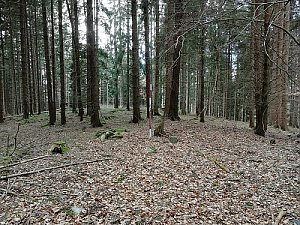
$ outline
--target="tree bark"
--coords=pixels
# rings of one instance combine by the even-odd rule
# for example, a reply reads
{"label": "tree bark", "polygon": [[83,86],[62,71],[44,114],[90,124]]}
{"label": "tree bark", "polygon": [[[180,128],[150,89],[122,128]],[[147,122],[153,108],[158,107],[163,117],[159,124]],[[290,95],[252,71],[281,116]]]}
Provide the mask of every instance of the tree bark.
{"label": "tree bark", "polygon": [[[2,72],[3,68],[0,68],[0,123],[3,123],[4,121],[4,101],[3,90],[4,92],[3,87],[3,79]],[[0,59],[2,58],[1,56]]]}
{"label": "tree bark", "polygon": [[155,3],[155,75],[154,94],[154,115],[160,115],[159,112],[159,88],[160,70],[160,27],[160,22],[159,24],[160,17],[159,8],[160,10],[159,4],[159,0],[156,0]]}
{"label": "tree bark", "polygon": [[150,107],[150,92],[151,78],[150,63],[151,65],[150,58],[150,52],[149,33],[149,4],[148,0],[143,0],[143,10],[144,22],[145,48],[145,61],[146,83],[146,89],[147,95],[146,93],[147,99],[146,98],[147,112],[147,118],[149,118],[151,114],[150,110],[152,110]]}
{"label": "tree bark", "polygon": [[100,122],[98,105],[99,107],[99,80],[97,74],[97,68],[95,45],[95,37],[93,19],[93,0],[87,0],[87,73],[88,73],[90,77],[91,91],[91,123],[93,127],[97,127],[102,126],[102,123]]}
{"label": "tree bark", "polygon": [[74,60],[75,65],[76,81],[77,101],[78,105],[80,121],[83,121],[83,117],[84,113],[82,100],[81,85],[81,71],[79,55],[79,48],[80,50],[79,41],[79,32],[78,30],[79,26],[78,15],[78,11],[77,0],[74,0],[74,45],[75,43],[74,47],[75,61]]}
{"label": "tree bark", "polygon": [[126,107],[129,112],[130,110],[130,23],[129,25],[130,17],[130,0],[128,0],[127,3],[127,20],[126,24],[127,28],[127,41],[126,48],[127,48],[126,55],[127,53],[126,59],[127,63],[126,80]]}
{"label": "tree bark", "polygon": [[133,123],[137,123],[141,120],[140,111],[140,92],[139,94],[140,88],[139,65],[139,51],[138,53],[139,47],[138,35],[137,18],[137,1],[135,0],[131,0],[131,4],[132,28],[132,58],[133,62],[132,69],[132,79],[133,99],[133,117],[132,121]]}
{"label": "tree bark", "polygon": [[202,27],[201,29],[200,44],[200,81],[200,109],[199,107],[200,122],[204,122],[205,120],[205,114],[204,93],[205,93],[204,91],[205,85],[204,87],[205,73],[204,61],[205,47],[205,28]]}
{"label": "tree bark", "polygon": [[40,57],[39,58],[38,42],[38,38],[37,15],[37,1],[35,0],[35,4],[34,9],[35,9],[34,16],[35,37],[35,49],[36,67],[37,85],[37,108],[38,114],[41,114],[42,102],[41,85],[41,78],[40,69],[39,65],[40,65],[39,61]]}
{"label": "tree bark", "polygon": [[[51,63],[52,69],[51,67],[52,73],[52,79],[53,97],[53,102],[55,110],[56,110],[56,59],[55,46],[55,42],[54,25],[54,15],[53,0],[51,0]],[[54,114],[55,118],[56,121],[56,114]]]}
{"label": "tree bark", "polygon": [[28,73],[27,75],[28,70],[27,66],[28,60],[28,55],[27,36],[26,25],[27,21],[26,8],[26,0],[21,0],[20,5],[20,19],[21,47],[21,59],[22,79],[22,98],[23,116],[24,120],[29,118],[29,108],[28,89]]}
{"label": "tree bark", "polygon": [[181,61],[182,66],[180,84],[180,108],[182,116],[187,114],[186,108],[187,106],[186,102],[187,96],[187,63],[186,61],[188,56],[187,55],[186,48],[184,48],[184,54]]}
{"label": "tree bark", "polygon": [[[264,50],[258,49],[262,54],[262,56],[255,59],[262,59],[263,61],[261,76],[261,79],[256,80],[256,128],[255,132],[257,135],[264,136],[267,129],[268,119],[268,104],[269,84],[270,80],[269,71],[270,67],[269,56],[269,50],[270,38],[268,33],[270,22],[270,11],[268,3],[268,0],[264,0],[264,14],[263,32],[264,44],[259,46],[257,42],[256,45],[259,48],[264,48]],[[258,73],[259,69],[255,72]]]}
{"label": "tree bark", "polygon": [[171,96],[173,69],[174,48],[173,43],[174,39],[173,41],[174,35],[173,37],[174,27],[174,2],[170,0],[167,1],[166,10],[165,27],[166,31],[165,40],[166,53],[165,58],[165,66],[166,70],[165,81],[165,103],[164,116],[168,118],[169,115],[171,100],[170,98]]}
{"label": "tree bark", "polygon": [[65,78],[64,51],[64,44],[62,22],[62,0],[58,0],[58,6],[59,26],[59,43],[60,69],[60,85],[61,91],[60,95],[61,101],[60,105],[61,111],[61,125],[67,124],[66,123],[66,116],[65,112],[66,98],[65,82]]}
{"label": "tree bark", "polygon": [[45,57],[46,69],[47,89],[48,104],[49,116],[50,117],[49,124],[54,126],[56,118],[55,114],[56,114],[55,106],[53,100],[52,85],[52,81],[50,65],[50,60],[48,36],[47,17],[46,7],[45,2],[47,0],[42,0],[42,6],[43,26],[43,33]]}
{"label": "tree bark", "polygon": [[168,116],[171,120],[180,120],[180,118],[178,114],[178,107],[179,85],[179,79],[181,62],[181,54],[183,43],[182,30],[183,8],[183,4],[182,0],[176,0],[175,3],[175,34],[173,37],[174,49],[173,58],[172,77],[170,97],[170,107],[169,111]]}

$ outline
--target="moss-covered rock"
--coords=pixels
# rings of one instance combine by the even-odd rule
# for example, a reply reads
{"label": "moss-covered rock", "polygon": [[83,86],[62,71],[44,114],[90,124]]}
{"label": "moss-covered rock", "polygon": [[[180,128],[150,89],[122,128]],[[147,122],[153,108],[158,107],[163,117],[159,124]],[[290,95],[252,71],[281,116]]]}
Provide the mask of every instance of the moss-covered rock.
{"label": "moss-covered rock", "polygon": [[53,144],[50,149],[51,151],[51,153],[56,154],[65,154],[69,152],[70,152],[71,149],[70,148],[67,144],[66,142],[62,141],[58,141],[54,143]]}
{"label": "moss-covered rock", "polygon": [[109,139],[119,139],[123,138],[123,136],[126,131],[126,129],[124,128],[115,128],[117,129],[103,130],[103,129],[96,132],[96,136],[98,139],[99,137],[101,141],[103,141]]}

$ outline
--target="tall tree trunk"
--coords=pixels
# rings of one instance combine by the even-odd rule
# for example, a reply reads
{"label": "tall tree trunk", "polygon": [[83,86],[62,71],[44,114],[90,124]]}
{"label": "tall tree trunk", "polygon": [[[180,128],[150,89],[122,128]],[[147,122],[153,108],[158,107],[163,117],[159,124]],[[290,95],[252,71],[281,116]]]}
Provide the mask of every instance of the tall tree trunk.
{"label": "tall tree trunk", "polygon": [[36,67],[37,85],[37,107],[38,114],[41,114],[42,102],[41,85],[41,78],[39,62],[40,57],[39,56],[38,39],[38,34],[37,17],[37,0],[35,0],[34,5],[35,12],[34,13],[34,18],[35,36],[35,49]]}
{"label": "tall tree trunk", "polygon": [[[71,2],[71,6],[68,0],[66,0],[66,2],[69,18],[71,24],[72,42],[72,63],[71,82],[71,89],[72,91],[71,100],[72,98],[71,103],[72,112],[74,113],[78,112],[76,111],[77,105],[77,81],[76,62],[76,55],[75,51],[76,47],[75,40],[75,32],[74,5],[74,1],[72,0]],[[87,97],[87,107],[88,111],[87,114],[89,115],[90,94],[88,92]],[[88,82],[88,86],[87,91],[90,91],[89,84]],[[88,80],[89,83],[89,77],[87,80]]]}
{"label": "tall tree trunk", "polygon": [[62,0],[58,0],[58,7],[59,25],[59,45],[60,63],[60,85],[61,91],[60,95],[61,101],[60,105],[61,111],[61,125],[67,124],[66,123],[66,115],[65,113],[66,97],[65,82],[64,55],[63,31],[62,24]]}
{"label": "tall tree trunk", "polygon": [[159,89],[160,69],[160,27],[159,29],[160,23],[159,0],[156,0],[155,3],[155,75],[154,94],[154,115],[159,115],[159,102],[160,104],[159,97]]}
{"label": "tall tree trunk", "polygon": [[[4,68],[0,68],[0,123],[3,123],[4,121],[4,101],[3,90],[4,92],[3,87],[3,79],[2,72]],[[0,56],[0,60],[2,58],[4,58]]]}
{"label": "tall tree trunk", "polygon": [[29,41],[30,39],[30,50],[31,62],[32,68],[31,66],[32,74],[32,110],[35,114],[37,111],[37,103],[36,82],[37,75],[36,68],[36,60],[35,55],[36,57],[35,50],[35,44],[33,36],[33,31],[34,27],[32,24],[32,17],[30,20]]}
{"label": "tall tree trunk", "polygon": [[147,118],[149,118],[151,114],[150,110],[152,110],[150,107],[150,101],[149,101],[151,96],[150,95],[151,74],[150,67],[150,53],[149,34],[149,5],[148,0],[143,0],[143,10],[144,26],[145,46],[145,62],[146,84],[146,98],[147,114]]}
{"label": "tall tree trunk", "polygon": [[[18,105],[17,98],[16,93],[17,95],[16,78],[16,69],[15,56],[14,51],[15,53],[14,41],[13,39],[14,35],[12,19],[12,7],[10,4],[9,11],[10,14],[9,19],[9,23],[11,24],[9,28],[10,39],[9,43],[10,49],[11,67],[11,77],[12,81],[11,90],[11,95],[9,98],[9,102],[12,108],[7,111],[11,114],[14,114],[16,111],[16,106]],[[10,103],[14,102],[13,103],[13,104]]]}
{"label": "tall tree trunk", "polygon": [[127,56],[126,59],[127,63],[126,80],[126,107],[129,112],[130,108],[130,23],[129,25],[130,19],[130,0],[128,0],[127,3],[127,20],[126,24],[127,28],[127,42],[126,46],[127,50],[126,52]]}
{"label": "tall tree trunk", "polygon": [[[256,80],[257,84],[256,89],[256,128],[255,132],[257,135],[264,136],[267,129],[268,119],[268,102],[269,86],[270,78],[269,73],[270,71],[269,53],[269,49],[270,39],[269,35],[270,15],[270,9],[268,4],[268,0],[264,0],[264,16],[263,31],[264,45],[255,45],[260,48],[264,46],[263,56],[255,59],[262,58],[263,62],[262,72],[260,80]],[[258,51],[262,51],[259,48]],[[259,70],[255,72],[258,73]]]}
{"label": "tall tree trunk", "polygon": [[[31,36],[29,32],[28,26],[26,20],[26,28],[27,46],[27,68],[28,78],[27,76],[28,81],[29,97],[29,111],[30,115],[33,115],[33,78],[32,73],[33,75],[33,69],[32,60],[30,60],[31,56],[30,51],[32,49]],[[30,19],[30,11],[28,11],[28,15]]]}
{"label": "tall tree trunk", "polygon": [[43,26],[43,33],[45,57],[46,69],[47,87],[48,107],[50,120],[49,123],[50,125],[54,125],[56,120],[56,113],[55,106],[53,101],[52,84],[52,79],[51,75],[49,47],[48,36],[47,18],[47,14],[45,2],[47,0],[42,0],[42,6]]}
{"label": "tall tree trunk", "polygon": [[233,104],[232,103],[233,94],[232,85],[232,68],[231,64],[232,62],[232,58],[231,47],[232,49],[231,42],[231,32],[229,31],[228,37],[228,41],[229,43],[227,49],[227,53],[226,72],[226,79],[225,83],[226,85],[226,89],[225,94],[226,92],[225,103],[225,113],[223,116],[227,119],[229,120],[232,119],[232,113],[233,109],[232,105],[235,105]]}
{"label": "tall tree trunk", "polygon": [[[56,61],[55,44],[54,26],[54,15],[53,0],[51,0],[51,49],[52,71],[52,79],[53,97],[53,101],[54,107],[56,110]],[[56,121],[56,114],[54,114],[55,118]]]}
{"label": "tall tree trunk", "polygon": [[81,72],[79,54],[79,47],[80,49],[79,42],[79,32],[78,30],[79,26],[78,15],[78,11],[77,0],[74,0],[74,45],[75,43],[74,48],[75,59],[74,64],[75,62],[76,83],[77,97],[79,113],[80,121],[82,121],[84,113],[82,100],[81,85]]}
{"label": "tall tree trunk", "polygon": [[91,123],[93,127],[97,127],[102,126],[99,116],[99,108],[98,110],[99,102],[99,80],[97,74],[97,68],[95,45],[95,37],[93,19],[93,0],[87,0],[87,73],[88,73],[90,77],[91,91]]}
{"label": "tall tree trunk", "polygon": [[200,41],[200,79],[200,100],[199,98],[200,104],[199,110],[200,118],[200,122],[204,122],[205,120],[205,112],[204,95],[204,91],[205,85],[204,87],[205,71],[204,65],[205,43],[205,28],[203,27],[201,28]]}
{"label": "tall tree trunk", "polygon": [[[288,107],[287,109],[288,101],[288,80],[289,60],[289,46],[290,48],[289,42],[289,38],[288,34],[284,33],[283,40],[283,56],[282,54],[283,60],[283,72],[282,74],[283,78],[282,87],[283,85],[282,98],[282,103],[281,107],[282,111],[281,117],[280,126],[282,130],[287,130],[288,128],[287,123],[288,125],[287,117]],[[284,19],[283,17],[284,22],[283,27],[288,31],[289,31],[290,25],[290,2],[288,2],[284,7],[283,11],[284,15]]]}
{"label": "tall tree trunk", "polygon": [[117,14],[119,13],[118,9],[117,11],[116,0],[113,0],[114,3],[113,7],[114,7],[116,11],[113,19],[114,21],[113,41],[114,47],[114,59],[115,57],[114,64],[114,72],[113,76],[114,82],[114,108],[119,108],[119,68],[120,64],[119,59],[120,56],[119,55],[120,53],[118,47],[119,47],[118,45],[119,33],[117,30],[119,25],[118,22],[118,18]]}
{"label": "tall tree trunk", "polygon": [[175,33],[173,38],[174,48],[173,58],[172,77],[172,83],[170,95],[170,105],[168,117],[172,120],[180,120],[178,113],[178,107],[179,85],[179,80],[181,60],[181,52],[183,44],[182,30],[183,8],[183,4],[182,0],[176,0],[175,3]]}
{"label": "tall tree trunk", "polygon": [[28,73],[27,75],[28,70],[27,65],[28,61],[27,59],[28,55],[27,36],[26,25],[27,21],[26,8],[26,0],[21,0],[20,5],[20,19],[21,39],[21,58],[22,78],[22,98],[23,116],[24,120],[29,118],[29,113],[28,84]]}
{"label": "tall tree trunk", "polygon": [[139,66],[139,46],[138,37],[137,16],[137,1],[135,0],[131,0],[131,4],[132,10],[131,8],[132,22],[132,59],[133,63],[132,68],[132,79],[133,99],[133,117],[132,121],[133,123],[137,123],[141,120],[140,111],[140,92],[139,94],[140,87]]}
{"label": "tall tree trunk", "polygon": [[186,108],[187,106],[186,102],[187,92],[187,65],[186,61],[188,56],[187,55],[186,48],[183,49],[185,49],[184,52],[182,59],[182,67],[180,83],[180,108],[182,116],[187,114]]}
{"label": "tall tree trunk", "polygon": [[165,42],[166,49],[165,64],[166,71],[165,86],[165,104],[164,117],[168,117],[169,115],[171,100],[170,98],[171,96],[173,69],[173,63],[174,50],[173,41],[174,35],[173,37],[174,27],[174,11],[175,5],[174,7],[174,2],[170,0],[168,0],[166,6],[166,11],[165,25],[166,29]]}

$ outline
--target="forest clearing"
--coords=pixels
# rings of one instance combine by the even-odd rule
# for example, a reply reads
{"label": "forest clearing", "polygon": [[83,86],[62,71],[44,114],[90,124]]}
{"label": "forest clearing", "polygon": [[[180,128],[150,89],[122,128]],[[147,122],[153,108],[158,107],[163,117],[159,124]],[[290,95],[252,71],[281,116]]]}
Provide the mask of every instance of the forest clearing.
{"label": "forest clearing", "polygon": [[[121,109],[105,108],[102,112],[102,118],[106,123],[101,128],[92,128],[87,117],[80,123],[74,113],[67,113],[69,119],[66,125],[48,126],[48,113],[43,113],[23,121],[21,116],[7,118],[0,128],[0,224],[292,224],[300,219],[300,193],[299,180],[300,158],[299,130],[283,131],[269,128],[266,137],[256,136],[246,123],[226,120],[219,118],[208,117],[206,123],[200,123],[198,119],[192,116],[183,116],[180,121],[166,121],[165,128],[166,136],[148,138],[147,118],[139,123],[129,123],[132,113]],[[126,129],[121,139],[102,140],[95,136],[99,130],[121,129]],[[71,149],[65,154],[51,154],[52,143],[63,142]],[[18,176],[6,179],[8,175],[40,170],[59,166],[63,168],[51,169],[26,176]],[[25,161],[14,166],[5,167],[12,163]],[[154,117],[154,124],[159,123],[159,117]],[[26,162],[29,158],[35,160]]]}

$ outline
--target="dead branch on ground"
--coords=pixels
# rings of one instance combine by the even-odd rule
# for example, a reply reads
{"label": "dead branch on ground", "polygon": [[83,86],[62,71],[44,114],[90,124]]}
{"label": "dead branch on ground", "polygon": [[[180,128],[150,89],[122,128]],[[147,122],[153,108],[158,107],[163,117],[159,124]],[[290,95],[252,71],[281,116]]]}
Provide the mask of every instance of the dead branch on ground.
{"label": "dead branch on ground", "polygon": [[49,155],[43,155],[45,156],[41,156],[37,157],[22,161],[6,165],[0,167],[0,170],[6,168],[15,166],[21,164],[37,160],[45,158],[51,156]]}
{"label": "dead branch on ground", "polygon": [[26,172],[15,174],[13,174],[5,176],[0,177],[0,180],[6,180],[10,178],[16,177],[23,176],[31,175],[37,173],[48,171],[56,169],[68,167],[78,165],[93,163],[107,160],[111,160],[111,158],[108,158],[104,159],[99,159],[91,161],[79,162],[67,164],[46,168],[44,168],[37,170]]}
{"label": "dead branch on ground", "polygon": [[197,150],[197,153],[201,155],[203,157],[207,159],[212,162],[224,171],[224,172],[229,173],[230,171],[229,169],[216,160],[211,157],[207,155],[202,151],[201,150]]}

